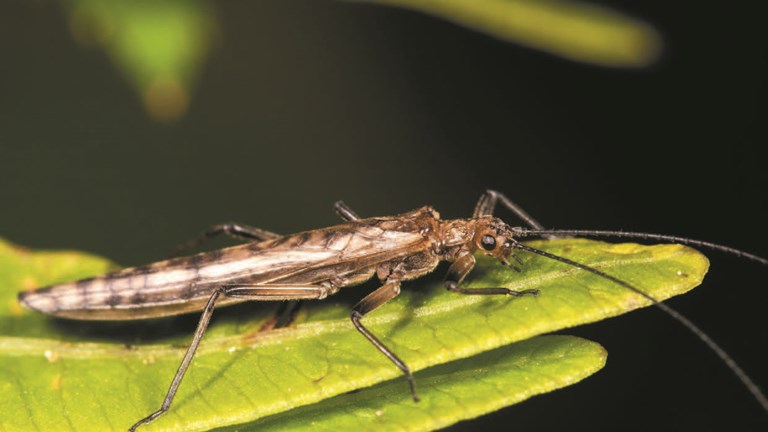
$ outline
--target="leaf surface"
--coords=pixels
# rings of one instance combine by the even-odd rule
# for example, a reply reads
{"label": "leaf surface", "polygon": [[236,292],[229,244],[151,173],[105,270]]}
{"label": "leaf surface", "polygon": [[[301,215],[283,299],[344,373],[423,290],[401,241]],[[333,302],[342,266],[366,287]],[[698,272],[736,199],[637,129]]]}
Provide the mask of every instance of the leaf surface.
{"label": "leaf surface", "polygon": [[470,358],[431,367],[419,374],[418,382],[421,401],[416,405],[400,380],[390,380],[363,391],[342,395],[254,422],[245,426],[241,425],[218,429],[217,432],[234,431],[301,431],[306,430],[335,432],[341,430],[372,431],[380,430],[429,431],[445,427],[462,420],[474,418],[527,399],[532,396],[554,390],[577,382],[600,369],[605,363],[606,351],[597,343],[570,336],[541,336],[486,352]]}
{"label": "leaf surface", "polygon": [[[55,320],[20,308],[15,302],[17,292],[38,284],[46,284],[98,274],[111,266],[107,260],[81,254],[23,251],[0,243],[0,411],[0,430],[121,430],[158,408],[195,326],[196,315],[131,323],[98,323]],[[170,411],[144,430],[200,430],[246,423],[397,377],[391,384],[403,400],[410,398],[405,380],[394,366],[357,333],[347,318],[351,306],[376,285],[363,285],[321,302],[308,303],[292,326],[269,332],[258,332],[259,327],[275,310],[272,304],[246,304],[219,310]],[[416,371],[470,356],[545,333],[622,313],[649,304],[641,296],[596,276],[544,258],[523,254],[523,273],[519,273],[482,258],[467,287],[506,286],[515,289],[539,288],[541,295],[518,298],[456,295],[443,290],[438,274],[405,284],[400,297],[365,318],[363,323]],[[633,284],[661,300],[685,292],[699,284],[709,266],[705,257],[692,249],[676,245],[641,246],[634,244],[612,244],[576,239],[529,243],[534,246],[596,267]],[[405,411],[417,410],[430,417],[429,404],[404,405]],[[417,385],[422,385],[422,374],[416,373]],[[470,367],[483,368],[473,360]]]}

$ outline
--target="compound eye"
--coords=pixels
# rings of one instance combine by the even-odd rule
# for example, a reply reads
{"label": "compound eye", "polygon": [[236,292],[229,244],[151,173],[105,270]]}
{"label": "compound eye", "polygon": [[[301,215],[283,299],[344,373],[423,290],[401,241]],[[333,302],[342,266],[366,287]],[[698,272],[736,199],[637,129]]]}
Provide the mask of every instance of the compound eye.
{"label": "compound eye", "polygon": [[496,245],[496,239],[491,235],[487,234],[483,236],[481,240],[481,244],[482,248],[488,251],[495,249]]}

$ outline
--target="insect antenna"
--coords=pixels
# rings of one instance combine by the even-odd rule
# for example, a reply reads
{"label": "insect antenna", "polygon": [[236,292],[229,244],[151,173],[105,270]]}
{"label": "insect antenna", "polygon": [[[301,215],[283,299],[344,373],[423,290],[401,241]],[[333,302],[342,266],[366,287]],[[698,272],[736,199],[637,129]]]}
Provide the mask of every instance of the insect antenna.
{"label": "insect antenna", "polygon": [[764,265],[768,265],[768,259],[731,247],[709,242],[677,236],[658,234],[637,232],[602,230],[539,229],[513,228],[514,233],[518,237],[532,236],[571,235],[585,237],[597,237],[630,238],[644,240],[653,240],[668,241],[691,246],[706,248],[738,257],[747,259]]}
{"label": "insect antenna", "polygon": [[[676,320],[696,336],[714,352],[743,384],[765,411],[768,412],[768,400],[761,390],[751,378],[736,362],[732,357],[701,329],[686,317],[673,308],[661,302],[654,297],[629,283],[597,269],[561,256],[552,254],[542,250],[513,241],[512,247],[529,252],[581,269],[611,281],[636,293],[649,300],[657,307]],[[555,234],[576,235],[581,232],[606,234],[611,231],[550,230],[523,230],[543,234]],[[718,250],[728,251],[733,248],[693,240],[700,246],[716,246]],[[677,237],[647,234],[647,239],[653,239],[670,240]],[[768,263],[766,259],[734,249],[746,257],[754,257],[756,261]],[[624,233],[628,235],[637,233]]]}

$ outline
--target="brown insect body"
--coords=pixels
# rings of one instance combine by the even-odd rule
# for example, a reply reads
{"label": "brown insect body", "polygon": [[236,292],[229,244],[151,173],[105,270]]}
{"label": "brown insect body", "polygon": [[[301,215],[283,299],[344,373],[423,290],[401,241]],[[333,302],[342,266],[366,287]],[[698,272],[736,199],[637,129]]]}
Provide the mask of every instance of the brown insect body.
{"label": "brown insect body", "polygon": [[[214,290],[222,285],[257,284],[278,284],[283,285],[308,284],[326,286],[330,295],[340,288],[363,283],[375,275],[383,281],[394,276],[400,280],[414,279],[432,271],[443,260],[453,261],[457,255],[468,250],[467,245],[474,236],[476,221],[471,219],[441,221],[437,212],[429,206],[396,216],[362,219],[335,226],[158,262],[145,266],[128,268],[96,277],[47,287],[21,294],[19,298],[24,305],[39,312],[59,317],[84,320],[130,320],[159,317],[201,311]],[[245,298],[227,297],[218,301],[219,306],[244,302]],[[263,300],[289,300],[291,296],[270,295]]]}

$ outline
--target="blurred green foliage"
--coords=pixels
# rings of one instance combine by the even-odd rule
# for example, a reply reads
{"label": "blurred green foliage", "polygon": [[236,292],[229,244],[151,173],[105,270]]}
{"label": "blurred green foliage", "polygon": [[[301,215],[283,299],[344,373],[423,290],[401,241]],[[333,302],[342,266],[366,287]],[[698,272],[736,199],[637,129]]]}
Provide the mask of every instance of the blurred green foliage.
{"label": "blurred green foliage", "polygon": [[661,37],[650,24],[605,7],[572,0],[352,0],[395,6],[421,11],[488,34],[495,37],[576,61],[610,67],[631,68],[648,66],[656,60],[661,49]]}
{"label": "blurred green foliage", "polygon": [[148,114],[154,119],[161,121],[176,120],[186,112],[190,102],[190,93],[211,46],[216,27],[215,11],[210,2],[199,0],[169,0],[147,1],[113,0],[74,0],[65,4],[73,37],[84,45],[97,45],[104,49],[118,68],[138,91]]}
{"label": "blurred green foliage", "polygon": [[[73,36],[85,46],[97,45],[104,49],[140,95],[147,113],[159,122],[175,120],[186,114],[197,77],[217,34],[215,3],[202,0],[167,0],[145,1],[117,0],[74,0],[64,3]],[[631,68],[648,66],[658,57],[662,40],[655,29],[648,24],[604,7],[568,0],[347,0],[406,8],[437,16],[495,37],[576,61],[610,67]]]}

